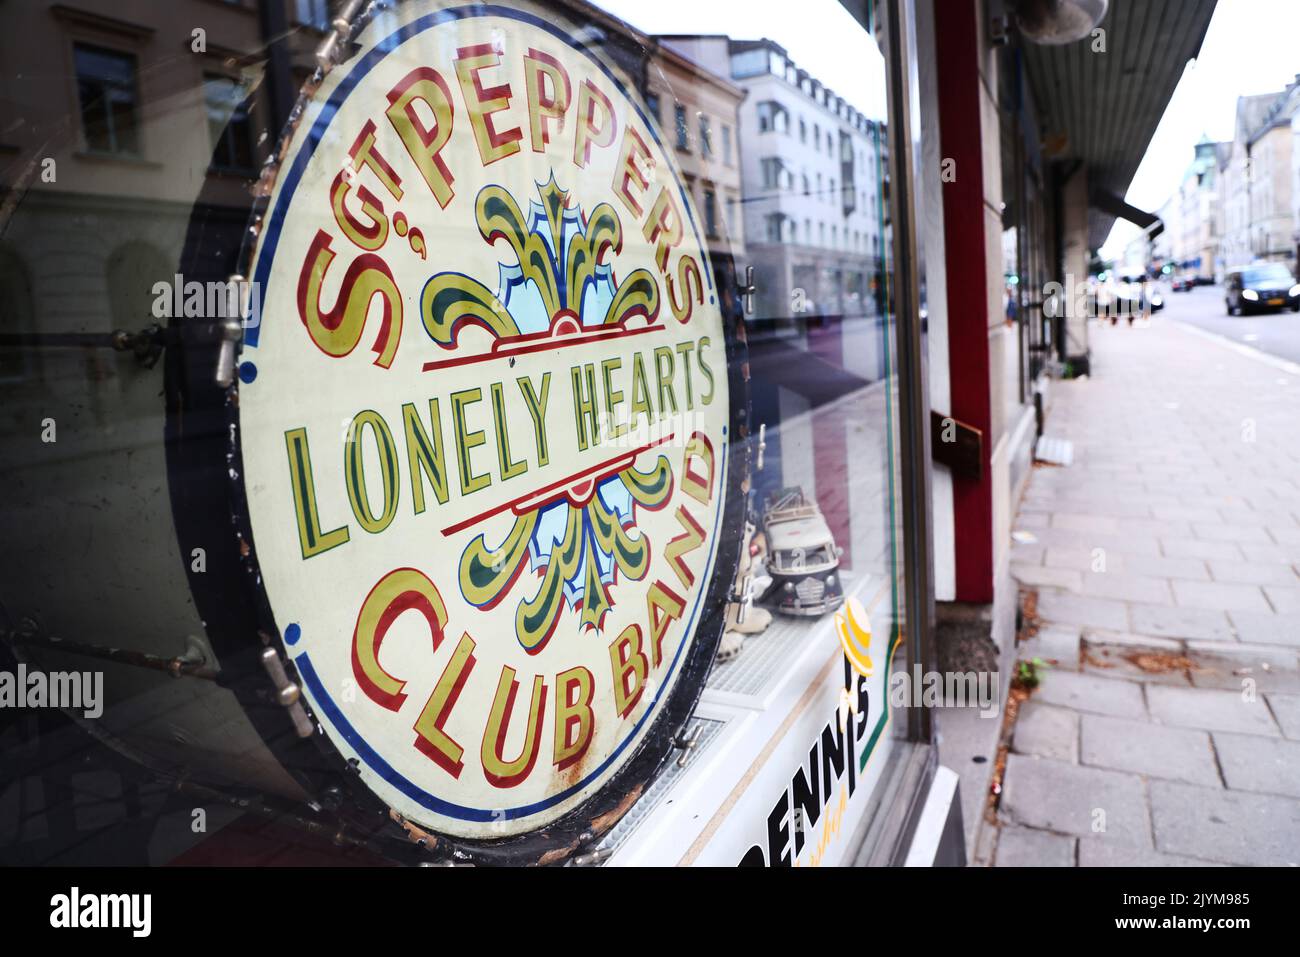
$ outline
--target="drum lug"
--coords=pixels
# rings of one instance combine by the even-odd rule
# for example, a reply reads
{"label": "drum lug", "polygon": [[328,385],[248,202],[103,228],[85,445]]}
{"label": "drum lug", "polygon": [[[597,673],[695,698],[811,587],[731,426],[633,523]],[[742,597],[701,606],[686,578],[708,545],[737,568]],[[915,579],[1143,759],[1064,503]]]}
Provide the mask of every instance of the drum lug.
{"label": "drum lug", "polygon": [[262,663],[276,690],[276,700],[287,712],[294,725],[298,737],[303,738],[311,737],[315,730],[313,723],[307,715],[301,701],[301,692],[299,686],[290,680],[278,652],[273,648],[265,648],[261,656]]}
{"label": "drum lug", "polygon": [[233,383],[236,369],[236,357],[238,346],[243,336],[242,322],[237,318],[231,318],[222,321],[219,326],[219,349],[215,375],[216,384],[224,389]]}
{"label": "drum lug", "polygon": [[339,12],[337,17],[330,24],[332,29],[315,53],[317,65],[322,71],[327,72],[340,60],[343,44],[352,32],[352,20],[362,5],[361,0],[349,0]]}
{"label": "drum lug", "polygon": [[613,855],[613,849],[609,848],[600,848],[575,855],[569,862],[572,866],[583,867],[598,866],[602,864]]}
{"label": "drum lug", "polygon": [[685,734],[679,734],[673,741],[673,747],[683,751],[677,762],[677,768],[684,768],[697,745],[699,736],[703,729],[703,725],[697,724]]}

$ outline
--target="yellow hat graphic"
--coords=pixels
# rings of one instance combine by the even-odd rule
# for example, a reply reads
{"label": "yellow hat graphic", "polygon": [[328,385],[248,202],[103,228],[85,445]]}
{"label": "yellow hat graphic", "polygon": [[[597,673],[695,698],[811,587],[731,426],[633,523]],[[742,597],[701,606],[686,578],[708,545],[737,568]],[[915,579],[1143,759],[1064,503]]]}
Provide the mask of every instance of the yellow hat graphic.
{"label": "yellow hat graphic", "polygon": [[836,612],[834,619],[837,632],[844,652],[856,672],[869,678],[873,673],[874,666],[870,656],[871,630],[869,619],[865,609],[856,597],[850,597],[846,601],[843,611]]}

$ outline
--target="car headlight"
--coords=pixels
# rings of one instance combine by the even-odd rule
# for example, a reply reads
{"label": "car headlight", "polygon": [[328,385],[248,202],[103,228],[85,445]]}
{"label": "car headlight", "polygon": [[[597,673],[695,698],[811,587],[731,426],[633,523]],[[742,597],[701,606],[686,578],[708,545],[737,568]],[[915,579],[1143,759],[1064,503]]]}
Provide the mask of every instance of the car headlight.
{"label": "car headlight", "polygon": [[1152,297],[1151,301],[1153,306],[1158,307],[1162,305],[1163,303],[1162,297],[1157,295]]}
{"label": "car headlight", "polygon": [[1291,287],[1288,293],[1288,296],[1294,298],[1300,295],[1300,283]]}
{"label": "car headlight", "polygon": [[1242,298],[1249,301],[1258,301],[1259,297],[1257,292],[1251,289],[1247,289],[1242,292]]}
{"label": "car headlight", "polygon": [[828,586],[834,586],[835,582],[835,576],[832,574],[825,577],[825,584]]}
{"label": "car headlight", "polygon": [[789,593],[794,591],[794,585],[790,582],[786,582],[783,587],[785,592]]}

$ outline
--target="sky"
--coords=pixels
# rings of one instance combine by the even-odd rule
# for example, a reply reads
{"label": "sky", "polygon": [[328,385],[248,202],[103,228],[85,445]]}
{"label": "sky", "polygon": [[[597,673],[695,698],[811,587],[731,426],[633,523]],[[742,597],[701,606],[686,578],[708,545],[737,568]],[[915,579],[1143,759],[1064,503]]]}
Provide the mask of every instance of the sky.
{"label": "sky", "polygon": [[[1280,91],[1300,73],[1300,0],[1219,0],[1197,60],[1189,62],[1125,197],[1128,202],[1144,210],[1155,211],[1173,194],[1193,157],[1193,146],[1204,134],[1217,141],[1232,139],[1237,97]],[[1139,233],[1137,227],[1121,219],[1116,224],[1102,251],[1104,258],[1121,257],[1126,244]]]}
{"label": "sky", "polygon": [[[793,61],[870,118],[884,119],[886,114],[883,59],[875,42],[837,0],[800,0],[796,5],[768,0],[593,0],[599,6],[648,34],[678,33],[725,34],[735,39],[769,38],[784,47]],[[800,11],[798,16],[791,16],[792,8]]]}

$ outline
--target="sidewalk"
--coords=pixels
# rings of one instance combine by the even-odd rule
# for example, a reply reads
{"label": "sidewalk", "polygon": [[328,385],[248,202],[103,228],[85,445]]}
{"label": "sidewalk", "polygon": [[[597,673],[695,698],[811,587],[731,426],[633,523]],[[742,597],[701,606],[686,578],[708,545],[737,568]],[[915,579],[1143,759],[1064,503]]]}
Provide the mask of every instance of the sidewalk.
{"label": "sidewalk", "polygon": [[1024,589],[1037,591],[1038,634],[1020,649],[1018,658],[1054,661],[1017,717],[999,808],[995,865],[1298,865],[1300,855],[1300,377],[1159,317],[1148,328],[1091,328],[1094,377],[1058,384],[1046,431],[1075,443],[1071,467],[1036,467],[1014,526],[1037,540],[1013,546],[1013,571]]}

